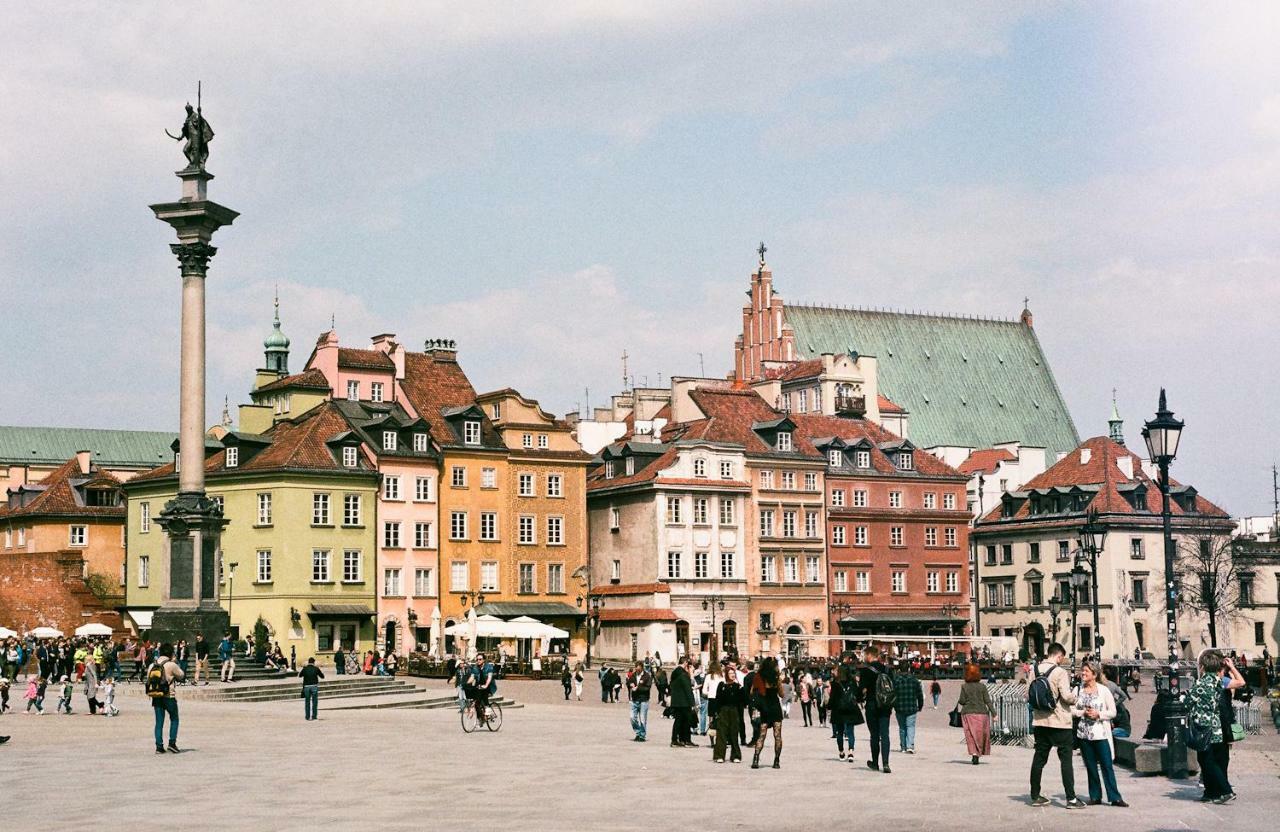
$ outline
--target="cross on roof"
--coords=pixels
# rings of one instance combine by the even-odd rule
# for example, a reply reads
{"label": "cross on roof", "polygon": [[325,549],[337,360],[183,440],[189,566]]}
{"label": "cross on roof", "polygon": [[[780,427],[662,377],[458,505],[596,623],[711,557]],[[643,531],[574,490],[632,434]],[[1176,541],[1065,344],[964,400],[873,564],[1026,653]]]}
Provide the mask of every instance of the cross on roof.
{"label": "cross on roof", "polygon": [[761,266],[765,265],[765,255],[767,251],[767,247],[763,241],[761,241],[757,250],[759,257],[759,261]]}

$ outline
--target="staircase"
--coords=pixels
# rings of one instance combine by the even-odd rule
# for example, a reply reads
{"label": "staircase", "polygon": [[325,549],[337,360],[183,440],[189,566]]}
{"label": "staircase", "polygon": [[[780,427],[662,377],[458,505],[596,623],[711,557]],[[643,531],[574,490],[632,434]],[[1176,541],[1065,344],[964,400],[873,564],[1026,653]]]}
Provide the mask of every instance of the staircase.
{"label": "staircase", "polygon": [[[277,680],[292,678],[292,674],[274,670],[269,670],[261,663],[247,657],[242,656],[235,659],[235,673],[234,678],[237,683],[244,681]],[[221,660],[212,654],[208,660],[208,679],[216,684],[221,677]],[[129,679],[137,664],[133,659],[126,659],[122,657],[119,661],[122,679]],[[195,658],[191,657],[188,662],[187,679],[193,682],[195,673]],[[205,681],[206,677],[202,672],[201,681]]]}

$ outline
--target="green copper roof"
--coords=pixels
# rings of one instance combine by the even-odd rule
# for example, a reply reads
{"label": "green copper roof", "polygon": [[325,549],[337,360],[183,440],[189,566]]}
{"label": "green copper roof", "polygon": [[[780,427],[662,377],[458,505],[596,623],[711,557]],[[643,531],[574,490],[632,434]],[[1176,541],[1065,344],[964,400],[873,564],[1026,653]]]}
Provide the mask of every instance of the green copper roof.
{"label": "green copper roof", "polygon": [[93,460],[100,465],[150,468],[172,461],[171,443],[176,439],[176,432],[166,432],[49,427],[11,426],[0,426],[0,464],[53,464],[65,462],[81,450],[93,451]]}
{"label": "green copper roof", "polygon": [[1077,432],[1033,329],[1019,321],[1004,321],[880,311],[786,305],[786,322],[794,329],[796,348],[804,358],[853,351],[878,358],[879,392],[909,410],[909,438],[922,447],[944,445],[980,448],[1011,440],[1046,448],[1050,453],[1070,451],[1079,444]]}

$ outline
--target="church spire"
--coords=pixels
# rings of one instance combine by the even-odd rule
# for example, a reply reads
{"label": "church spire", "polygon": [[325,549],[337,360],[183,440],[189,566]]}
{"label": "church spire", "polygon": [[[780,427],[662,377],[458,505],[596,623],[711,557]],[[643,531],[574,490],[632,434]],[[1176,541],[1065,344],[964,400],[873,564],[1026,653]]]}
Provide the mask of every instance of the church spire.
{"label": "church spire", "polygon": [[278,287],[274,299],[274,310],[273,329],[264,341],[264,348],[267,370],[274,372],[281,376],[288,375],[288,361],[290,341],[281,330],[281,323],[279,313]]}
{"label": "church spire", "polygon": [[229,396],[224,396],[224,405],[220,424],[226,429],[229,430],[233,427],[233,423],[229,408]]}
{"label": "church spire", "polygon": [[1110,439],[1120,445],[1124,445],[1123,428],[1123,421],[1118,412],[1118,408],[1116,402],[1116,392],[1113,387],[1112,396],[1112,411],[1110,419],[1108,420],[1109,428],[1109,435]]}

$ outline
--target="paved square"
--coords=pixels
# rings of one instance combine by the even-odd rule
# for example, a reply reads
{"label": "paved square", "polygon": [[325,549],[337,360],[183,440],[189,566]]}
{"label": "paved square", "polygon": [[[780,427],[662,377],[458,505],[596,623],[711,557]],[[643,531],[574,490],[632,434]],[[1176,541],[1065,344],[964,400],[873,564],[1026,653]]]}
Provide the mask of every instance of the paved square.
{"label": "paved square", "polygon": [[[1241,800],[1226,807],[1198,804],[1194,780],[1180,784],[1118,772],[1128,810],[1100,807],[1069,813],[1062,808],[1055,763],[1046,770],[1046,791],[1057,805],[1039,810],[1026,806],[1029,749],[999,748],[977,768],[970,765],[960,732],[946,726],[946,708],[955,701],[955,685],[949,684],[939,709],[922,713],[916,756],[894,754],[891,776],[866,770],[866,732],[859,727],[856,764],[839,763],[827,728],[802,728],[798,713],[786,723],[781,770],[713,763],[709,747],[679,750],[668,747],[670,723],[653,712],[648,744],[631,743],[626,704],[604,705],[589,686],[582,702],[564,702],[556,683],[505,682],[501,692],[526,706],[508,710],[502,732],[463,735],[456,712],[448,710],[325,710],[317,722],[303,722],[301,699],[260,705],[182,700],[181,756],[153,754],[151,708],[136,689],[118,697],[123,713],[118,719],[13,713],[0,718],[0,733],[14,736],[0,751],[0,770],[6,794],[5,829],[161,828],[165,827],[242,830],[485,829],[586,830],[724,829],[843,828],[993,830],[1050,830],[1082,825],[1102,829],[1265,829],[1280,815],[1280,747],[1274,734],[1236,746],[1231,773]],[[418,680],[433,692],[446,691],[442,683]],[[1085,774],[1077,759],[1077,783],[1083,794]],[[53,806],[40,795],[58,795]]]}

